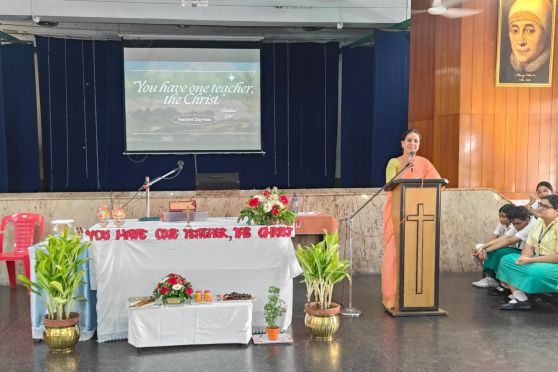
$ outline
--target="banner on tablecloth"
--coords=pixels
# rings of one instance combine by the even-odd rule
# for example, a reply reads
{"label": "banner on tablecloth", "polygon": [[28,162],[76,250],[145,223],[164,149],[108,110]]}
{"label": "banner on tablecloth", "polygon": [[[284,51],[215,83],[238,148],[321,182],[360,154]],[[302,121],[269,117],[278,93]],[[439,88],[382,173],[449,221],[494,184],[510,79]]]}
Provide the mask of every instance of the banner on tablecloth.
{"label": "banner on tablecloth", "polygon": [[294,237],[294,226],[276,225],[269,226],[254,226],[200,227],[186,227],[182,228],[162,227],[153,229],[139,228],[135,228],[89,229],[85,231],[85,238],[92,241],[127,240],[188,240],[211,239],[224,239],[230,241],[234,239],[266,239],[275,238]]}

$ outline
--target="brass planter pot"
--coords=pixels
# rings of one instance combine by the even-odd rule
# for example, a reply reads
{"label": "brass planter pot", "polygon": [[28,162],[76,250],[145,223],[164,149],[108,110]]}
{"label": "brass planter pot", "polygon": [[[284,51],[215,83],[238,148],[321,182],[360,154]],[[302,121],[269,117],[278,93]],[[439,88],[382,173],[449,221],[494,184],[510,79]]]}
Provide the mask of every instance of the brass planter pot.
{"label": "brass planter pot", "polygon": [[305,326],[311,331],[311,340],[324,341],[329,342],[333,340],[333,337],[339,328],[339,315],[338,315],[340,307],[338,304],[332,304],[330,309],[322,310],[317,308],[316,304],[313,302],[309,304],[305,304],[305,310],[306,314],[305,319]]}
{"label": "brass planter pot", "polygon": [[79,340],[80,332],[78,325],[80,318],[78,313],[70,313],[70,319],[64,320],[55,320],[49,319],[45,316],[44,321],[45,329],[43,333],[43,340],[49,347],[52,353],[68,353],[72,351]]}

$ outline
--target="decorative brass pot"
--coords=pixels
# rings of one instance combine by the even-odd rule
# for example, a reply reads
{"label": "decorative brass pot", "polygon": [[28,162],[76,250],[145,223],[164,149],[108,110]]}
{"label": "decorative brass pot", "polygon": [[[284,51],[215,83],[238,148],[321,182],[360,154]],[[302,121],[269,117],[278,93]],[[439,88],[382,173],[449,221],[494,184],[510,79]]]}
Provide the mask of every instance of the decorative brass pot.
{"label": "decorative brass pot", "polygon": [[333,338],[339,327],[339,315],[340,305],[338,304],[332,303],[329,309],[319,309],[318,305],[314,302],[305,304],[305,310],[306,314],[305,319],[305,326],[311,331],[311,339],[319,341],[324,341],[329,342],[333,340]]}
{"label": "decorative brass pot", "polygon": [[43,340],[49,347],[52,353],[70,353],[79,340],[80,332],[78,325],[80,318],[79,314],[71,312],[69,319],[63,320],[56,320],[48,319],[45,315],[44,322],[45,329],[43,333]]}

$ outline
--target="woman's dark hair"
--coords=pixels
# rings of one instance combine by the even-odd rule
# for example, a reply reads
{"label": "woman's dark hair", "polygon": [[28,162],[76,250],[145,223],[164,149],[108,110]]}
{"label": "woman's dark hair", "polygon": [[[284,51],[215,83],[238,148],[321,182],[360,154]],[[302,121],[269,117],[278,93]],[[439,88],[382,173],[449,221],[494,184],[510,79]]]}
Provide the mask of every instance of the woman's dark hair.
{"label": "woman's dark hair", "polygon": [[511,210],[507,215],[510,220],[515,219],[519,219],[524,221],[528,221],[530,219],[531,215],[527,209],[523,206],[516,206],[511,209]]}
{"label": "woman's dark hair", "polygon": [[552,192],[554,192],[553,186],[548,182],[546,181],[542,181],[538,183],[536,187],[536,191],[540,186],[543,186],[547,188]]}
{"label": "woman's dark hair", "polygon": [[401,141],[404,141],[408,134],[409,135],[411,133],[416,133],[419,137],[419,139],[421,139],[421,135],[419,131],[417,129],[411,128],[404,132],[401,137]]}
{"label": "woman's dark hair", "polygon": [[551,204],[554,209],[558,209],[558,196],[553,194],[545,196],[541,199],[545,199],[548,200],[550,204]]}
{"label": "woman's dark hair", "polygon": [[508,218],[510,218],[510,215],[511,211],[516,207],[512,204],[511,203],[503,205],[499,210],[499,213],[505,213]]}

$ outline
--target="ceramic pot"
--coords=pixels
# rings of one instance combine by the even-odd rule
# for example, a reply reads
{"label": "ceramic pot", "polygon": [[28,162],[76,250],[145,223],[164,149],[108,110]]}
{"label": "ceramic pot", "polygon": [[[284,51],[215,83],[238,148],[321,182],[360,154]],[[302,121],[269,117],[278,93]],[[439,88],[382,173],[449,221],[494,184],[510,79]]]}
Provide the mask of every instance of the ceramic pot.
{"label": "ceramic pot", "polygon": [[282,330],[278,327],[266,327],[266,333],[270,341],[276,341],[278,338],[281,331]]}

